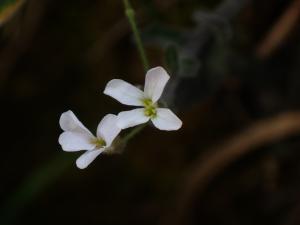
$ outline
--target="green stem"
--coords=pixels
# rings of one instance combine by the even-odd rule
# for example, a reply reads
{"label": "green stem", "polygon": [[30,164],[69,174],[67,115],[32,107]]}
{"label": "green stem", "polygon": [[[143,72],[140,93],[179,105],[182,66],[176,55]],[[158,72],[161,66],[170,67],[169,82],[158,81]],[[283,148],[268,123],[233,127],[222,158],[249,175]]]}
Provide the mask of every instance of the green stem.
{"label": "green stem", "polygon": [[[138,29],[135,17],[135,12],[130,3],[130,0],[123,0],[124,5],[125,9],[125,13],[127,17],[132,30],[134,35],[135,42],[136,42],[140,57],[142,61],[144,67],[145,73],[149,68],[149,64],[147,56],[142,42],[140,33]],[[127,135],[123,137],[123,141],[126,143],[142,130],[147,125],[145,124],[143,125],[141,125],[131,130]]]}
{"label": "green stem", "polygon": [[142,124],[144,125],[141,125],[132,129],[128,134],[123,137],[123,141],[126,143],[127,142],[131,139],[143,129],[145,128],[147,124]]}
{"label": "green stem", "polygon": [[125,9],[125,13],[127,17],[134,35],[135,41],[137,45],[138,50],[143,64],[145,70],[146,72],[149,68],[149,64],[148,61],[143,45],[141,38],[140,33],[137,26],[135,18],[135,12],[131,5],[129,0],[123,0],[124,5]]}

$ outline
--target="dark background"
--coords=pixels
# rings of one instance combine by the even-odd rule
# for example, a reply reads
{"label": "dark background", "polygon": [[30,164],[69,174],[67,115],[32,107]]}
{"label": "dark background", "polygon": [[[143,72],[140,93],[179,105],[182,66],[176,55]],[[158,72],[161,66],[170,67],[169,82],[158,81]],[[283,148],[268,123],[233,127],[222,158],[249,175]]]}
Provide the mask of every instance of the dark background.
{"label": "dark background", "polygon": [[0,224],[131,224],[149,224],[173,225],[177,224],[228,225],[295,225],[300,223],[300,114],[299,110],[300,84],[300,2],[296,0],[201,0],[132,0],[151,66],[163,65],[172,76],[164,96],[165,100],[183,121],[183,127],[177,132],[163,132],[149,126],[129,142],[122,154],[100,156],[85,170],[76,169],[75,162],[80,153],[64,153],[58,143],[58,137],[61,132],[58,122],[62,112],[71,109],[90,130],[94,131],[102,117],[107,113],[116,113],[127,108],[102,93],[107,82],[114,78],[120,78],[136,84],[144,84],[144,71],[121,0],[78,0],[74,1],[28,0],[22,5],[20,0],[2,0],[0,10],[0,84],[1,116],[0,199]]}

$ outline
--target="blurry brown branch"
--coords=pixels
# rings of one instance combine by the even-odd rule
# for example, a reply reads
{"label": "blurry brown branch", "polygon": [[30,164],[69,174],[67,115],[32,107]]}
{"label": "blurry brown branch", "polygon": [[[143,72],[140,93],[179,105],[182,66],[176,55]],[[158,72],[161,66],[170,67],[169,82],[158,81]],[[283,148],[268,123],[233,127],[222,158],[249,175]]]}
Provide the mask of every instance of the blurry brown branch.
{"label": "blurry brown branch", "polygon": [[0,27],[13,17],[19,10],[25,2],[25,0],[20,0],[18,1],[17,1],[13,4],[8,6],[7,8],[0,13]]}
{"label": "blurry brown branch", "polygon": [[[126,18],[123,18],[123,19],[119,21],[106,32],[104,36],[95,42],[88,50],[86,54],[86,60],[90,63],[98,63],[106,54],[110,49],[112,49],[115,44],[119,42],[122,38],[129,33],[130,29],[130,27],[128,23]],[[140,18],[140,12],[136,12],[137,19],[138,18]]]}
{"label": "blurry brown branch", "polygon": [[221,145],[209,150],[212,154],[205,156],[200,156],[195,162],[187,171],[187,176],[183,185],[174,214],[174,210],[169,218],[169,215],[166,222],[165,220],[163,224],[183,224],[186,219],[195,199],[202,193],[203,193],[209,184],[218,174],[222,172],[225,167],[234,162],[245,155],[257,150],[260,147],[296,134],[300,133],[300,112],[287,112],[269,119],[258,121],[248,128],[226,141]]}
{"label": "blurry brown branch", "polygon": [[[88,62],[93,63],[98,63],[101,58],[105,56],[108,51],[112,49],[115,45],[127,35],[130,34],[130,27],[126,17],[124,16],[123,18],[115,23],[115,25],[105,32],[105,34],[90,47],[85,55],[85,58]],[[160,1],[157,4],[161,11],[165,11],[170,9],[171,6],[175,4],[178,0],[173,0],[171,1],[165,1],[162,5]],[[144,23],[147,19],[147,17],[145,17],[145,13],[141,9],[137,9],[135,13],[136,19],[140,25]]]}
{"label": "blurry brown branch", "polygon": [[22,19],[19,23],[20,29],[14,37],[10,39],[7,45],[1,50],[0,55],[0,85],[2,86],[20,56],[22,56],[24,52],[28,49],[33,38],[39,26],[41,19],[44,14],[46,4],[49,0],[30,0],[25,5],[25,11]]}
{"label": "blurry brown branch", "polygon": [[263,39],[258,45],[256,51],[257,57],[261,59],[265,59],[275,51],[277,50],[290,34],[293,29],[297,26],[299,22],[300,12],[300,1],[298,0],[294,0],[288,7],[284,12],[282,15]]}

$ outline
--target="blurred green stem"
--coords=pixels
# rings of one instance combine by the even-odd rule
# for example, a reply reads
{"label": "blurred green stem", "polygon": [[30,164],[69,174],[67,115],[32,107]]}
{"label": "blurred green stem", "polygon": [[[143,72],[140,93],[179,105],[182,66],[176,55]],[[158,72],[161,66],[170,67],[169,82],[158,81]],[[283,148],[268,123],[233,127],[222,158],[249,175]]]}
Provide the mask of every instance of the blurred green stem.
{"label": "blurred green stem", "polygon": [[137,134],[144,128],[146,127],[147,123],[142,125],[141,125],[132,129],[128,134],[123,137],[123,141],[126,143],[131,139]]}
{"label": "blurred green stem", "polygon": [[135,12],[131,5],[129,0],[123,0],[124,5],[125,9],[125,13],[127,17],[134,35],[135,41],[137,45],[138,50],[143,64],[145,70],[146,72],[149,68],[149,64],[148,61],[141,38],[140,33],[137,26],[135,16]]}

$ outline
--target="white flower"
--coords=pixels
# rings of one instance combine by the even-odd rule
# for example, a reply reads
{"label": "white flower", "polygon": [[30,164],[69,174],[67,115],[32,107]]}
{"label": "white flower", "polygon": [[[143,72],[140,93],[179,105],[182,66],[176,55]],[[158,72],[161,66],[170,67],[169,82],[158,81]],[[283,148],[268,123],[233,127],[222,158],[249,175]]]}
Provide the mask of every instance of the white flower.
{"label": "white flower", "polygon": [[61,127],[64,131],[59,138],[59,142],[63,150],[69,152],[84,150],[88,150],[77,159],[76,164],[78,168],[83,169],[87,167],[97,156],[110,147],[113,141],[120,132],[121,130],[116,124],[117,116],[112,114],[108,114],[102,119],[97,128],[97,133],[96,137],[79,121],[72,111],[67,111],[62,114],[59,122]]}
{"label": "white flower", "polygon": [[143,107],[144,108],[139,108],[128,111],[120,112],[117,119],[117,125],[122,129],[135,126],[139,124],[145,123],[151,120],[155,127],[161,130],[178,130],[182,126],[182,122],[172,111],[167,108],[159,108],[157,103],[162,94],[164,88],[170,77],[165,70],[161,67],[156,67],[149,70],[146,74],[145,82],[144,91],[143,91],[132,85],[122,80],[118,79],[114,79],[109,82],[104,90],[104,94],[108,95],[119,101],[121,103],[126,105]]}

